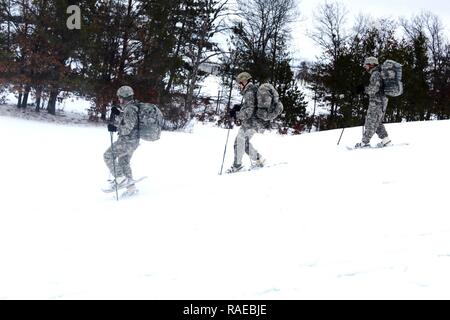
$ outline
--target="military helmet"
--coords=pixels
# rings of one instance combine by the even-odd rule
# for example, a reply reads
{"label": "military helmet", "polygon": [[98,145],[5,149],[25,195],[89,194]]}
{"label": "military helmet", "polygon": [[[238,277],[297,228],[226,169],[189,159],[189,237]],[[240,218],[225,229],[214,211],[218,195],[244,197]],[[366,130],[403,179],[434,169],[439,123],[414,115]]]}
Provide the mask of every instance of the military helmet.
{"label": "military helmet", "polygon": [[238,83],[240,83],[244,81],[248,81],[253,78],[252,77],[248,72],[243,72],[239,74],[236,79]]}
{"label": "military helmet", "polygon": [[134,93],[133,89],[129,86],[121,86],[117,91],[117,96],[122,98],[126,98],[130,97],[134,95]]}
{"label": "military helmet", "polygon": [[372,56],[371,57],[367,57],[364,62],[364,65],[368,65],[369,64],[374,65],[378,65],[379,63],[377,58]]}

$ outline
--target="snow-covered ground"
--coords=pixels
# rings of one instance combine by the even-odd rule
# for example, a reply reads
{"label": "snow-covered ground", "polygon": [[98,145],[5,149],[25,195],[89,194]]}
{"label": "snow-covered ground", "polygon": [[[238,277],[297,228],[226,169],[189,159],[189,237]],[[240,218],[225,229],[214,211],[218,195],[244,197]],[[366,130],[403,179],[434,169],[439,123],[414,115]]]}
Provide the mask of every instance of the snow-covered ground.
{"label": "snow-covered ground", "polygon": [[89,121],[87,113],[79,108],[83,106],[81,103],[78,107],[75,103],[72,103],[71,108],[72,112],[67,112],[61,109],[57,109],[55,116],[49,114],[46,110],[42,110],[39,112],[35,112],[34,107],[30,106],[24,109],[19,109],[14,105],[0,105],[0,116],[6,116],[29,120],[35,120],[54,123],[59,124],[72,124],[92,126],[96,125],[105,127],[101,122],[95,124]]}
{"label": "snow-covered ground", "polygon": [[301,85],[299,89],[300,89],[303,94],[304,92],[305,98],[306,103],[307,101],[306,111],[307,115],[311,116],[313,115],[317,116],[330,114],[329,113],[329,109],[325,106],[322,105],[319,101],[315,103],[314,101],[315,95],[314,96],[314,91],[309,88],[305,85]]}
{"label": "snow-covered ground", "polygon": [[[352,145],[360,139],[361,128],[345,129],[340,148],[336,146],[341,130],[285,137],[272,133],[254,136],[254,144],[271,163],[288,162],[262,170],[219,176],[227,130],[197,124],[192,133],[163,132],[161,139],[155,143],[143,142],[132,160],[135,177],[150,176],[139,184],[140,193],[135,197],[118,202],[100,190],[108,175],[103,159],[103,152],[110,144],[110,137],[104,126],[66,125],[33,121],[2,115],[0,121],[2,182],[0,186],[0,299],[296,299],[337,298],[341,299],[450,298],[450,223],[447,185],[450,178],[448,149],[442,140],[450,131],[450,121],[393,124],[386,126],[394,142],[409,142],[410,145],[382,149],[347,151],[343,145]],[[225,168],[232,164],[232,143],[236,134],[236,129],[231,132]]]}
{"label": "snow-covered ground", "polygon": [[[68,96],[58,100],[56,104],[56,108],[58,112],[73,113],[84,115],[88,113],[88,109],[91,107],[92,103],[88,100],[84,98],[78,97],[72,94]],[[6,104],[12,106],[17,104],[17,93],[9,90],[5,94],[5,98]],[[30,104],[35,102],[34,91],[30,96],[28,102]],[[58,97],[64,97],[63,92],[62,91]],[[44,105],[47,106],[47,100],[44,100]],[[34,109],[34,106],[29,106],[30,109]]]}
{"label": "snow-covered ground", "polygon": [[[223,86],[221,82],[220,77],[214,75],[210,75],[204,79],[201,83],[199,93],[198,91],[199,96],[207,97],[211,98],[213,103],[216,103],[218,95],[220,98],[220,107],[223,111],[228,102],[229,88]],[[235,87],[233,89],[231,99],[231,106],[238,104],[242,102],[242,96],[239,91],[239,89],[235,83]]]}

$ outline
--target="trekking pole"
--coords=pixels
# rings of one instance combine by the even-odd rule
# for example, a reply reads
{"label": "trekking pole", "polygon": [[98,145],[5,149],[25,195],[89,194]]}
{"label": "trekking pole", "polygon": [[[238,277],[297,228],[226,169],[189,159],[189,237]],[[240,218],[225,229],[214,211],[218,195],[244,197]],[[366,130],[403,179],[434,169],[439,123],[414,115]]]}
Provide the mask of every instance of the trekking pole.
{"label": "trekking pole", "polygon": [[338,141],[337,145],[339,145],[345,129],[345,126],[342,130],[340,137]]}
{"label": "trekking pole", "polygon": [[116,173],[115,155],[113,143],[113,132],[110,132],[111,142],[111,149],[113,161],[114,180],[115,185],[116,199],[118,201],[119,201],[118,194],[118,189],[116,177],[117,176]]}
{"label": "trekking pole", "polygon": [[231,126],[230,124],[228,131],[226,141],[223,157],[222,166],[221,165],[220,175],[222,175],[224,163],[227,147],[230,133],[231,127]]}

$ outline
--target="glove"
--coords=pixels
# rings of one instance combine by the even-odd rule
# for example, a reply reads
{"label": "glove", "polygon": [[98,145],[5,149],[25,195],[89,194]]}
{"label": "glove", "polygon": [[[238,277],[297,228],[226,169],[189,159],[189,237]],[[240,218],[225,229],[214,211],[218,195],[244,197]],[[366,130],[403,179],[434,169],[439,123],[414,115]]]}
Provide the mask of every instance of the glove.
{"label": "glove", "polygon": [[235,104],[232,109],[230,109],[229,113],[231,118],[232,118],[236,119],[236,115],[241,109],[241,105],[239,104]]}
{"label": "glove", "polygon": [[234,108],[230,109],[229,113],[230,117],[230,118],[234,118],[235,120],[236,116],[236,111]]}
{"label": "glove", "polygon": [[364,93],[365,89],[364,85],[361,84],[355,87],[355,91],[357,94],[361,94]]}
{"label": "glove", "polygon": [[121,111],[118,107],[114,106],[111,108],[111,114],[114,115],[120,115],[121,113]]}
{"label": "glove", "polygon": [[117,126],[116,126],[112,124],[108,124],[108,131],[111,132],[117,132]]}

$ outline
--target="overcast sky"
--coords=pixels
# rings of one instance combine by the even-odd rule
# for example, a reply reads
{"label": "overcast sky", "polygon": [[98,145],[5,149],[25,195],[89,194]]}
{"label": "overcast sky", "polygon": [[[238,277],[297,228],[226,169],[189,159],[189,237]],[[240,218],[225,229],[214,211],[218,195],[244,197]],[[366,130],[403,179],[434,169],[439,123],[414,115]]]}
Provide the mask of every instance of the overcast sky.
{"label": "overcast sky", "polygon": [[[400,17],[404,17],[408,19],[424,10],[429,11],[437,15],[444,24],[447,37],[450,38],[450,0],[356,0],[341,0],[340,3],[344,4],[349,13],[347,16],[347,26],[351,28],[355,17],[361,13],[366,14],[370,14],[373,18],[388,17],[396,19]],[[297,0],[299,4],[299,10],[301,14],[299,21],[294,24],[292,46],[292,52],[295,58],[312,60],[321,53],[310,38],[306,34],[307,30],[311,31],[313,27],[313,14],[319,5],[325,2],[316,0]]]}

